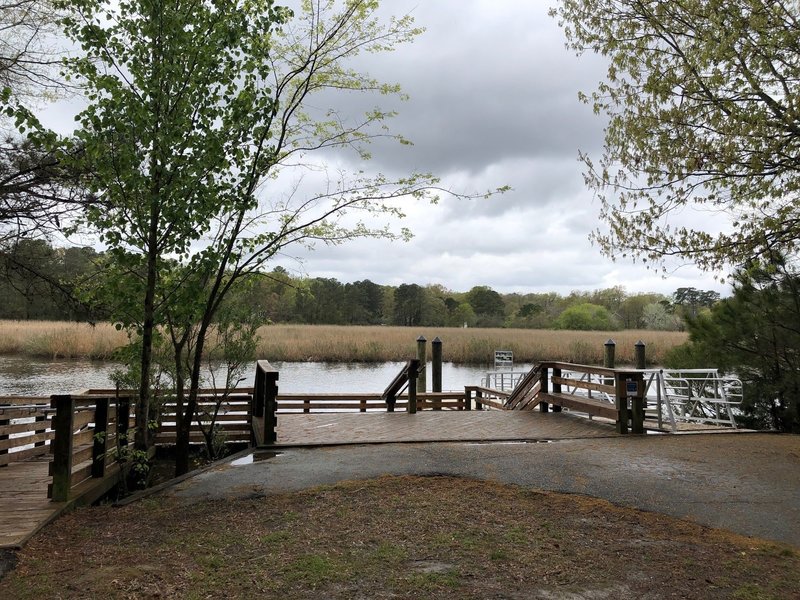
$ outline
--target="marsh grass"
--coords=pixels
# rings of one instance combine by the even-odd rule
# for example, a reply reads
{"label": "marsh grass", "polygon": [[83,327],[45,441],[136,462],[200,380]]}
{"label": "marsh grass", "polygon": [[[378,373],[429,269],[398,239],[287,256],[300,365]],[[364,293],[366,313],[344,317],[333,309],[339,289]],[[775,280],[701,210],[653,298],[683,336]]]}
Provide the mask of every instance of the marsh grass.
{"label": "marsh grass", "polygon": [[[617,365],[631,365],[634,360],[634,344],[640,340],[647,344],[648,364],[662,364],[667,350],[686,341],[686,333],[637,330],[597,332],[554,330],[450,328],[369,326],[293,325],[282,324],[262,327],[259,331],[260,340],[256,358],[274,361],[372,362],[402,361],[416,356],[416,340],[422,334],[430,343],[436,336],[442,340],[445,361],[461,364],[491,364],[495,349],[513,350],[516,363],[530,363],[542,360],[557,360],[587,364],[602,364],[604,343],[609,339],[615,339]],[[88,324],[45,321],[0,321],[0,353],[45,358],[79,358],[112,359],[114,350],[127,343],[127,335],[106,322],[92,326]]]}
{"label": "marsh grass", "polygon": [[110,323],[95,324],[47,321],[18,321],[0,320],[0,354],[11,354],[50,359],[71,358],[111,359],[115,350],[128,342],[125,332],[117,331]]}
{"label": "marsh grass", "polygon": [[272,325],[260,329],[259,356],[271,360],[296,361],[371,362],[402,361],[416,356],[416,340],[421,334],[430,342],[437,336],[443,341],[443,352],[445,361],[463,364],[492,364],[495,349],[513,350],[516,363],[530,363],[542,360],[558,360],[587,364],[603,364],[604,343],[611,338],[615,341],[617,364],[634,364],[634,345],[640,340],[647,344],[648,364],[662,364],[666,351],[687,341],[687,333],[643,330],[630,330],[613,332],[512,329],[478,329],[380,326],[356,327],[317,325]]}

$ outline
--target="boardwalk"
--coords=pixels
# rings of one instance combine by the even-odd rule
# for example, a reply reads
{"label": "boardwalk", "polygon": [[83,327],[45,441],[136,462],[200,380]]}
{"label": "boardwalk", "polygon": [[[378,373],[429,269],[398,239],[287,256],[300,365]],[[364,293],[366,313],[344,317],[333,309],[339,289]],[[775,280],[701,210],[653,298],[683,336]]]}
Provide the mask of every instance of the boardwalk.
{"label": "boardwalk", "polygon": [[22,462],[14,462],[0,469],[0,549],[20,547],[26,540],[43,526],[60,513],[65,504],[52,502],[47,497],[47,487],[51,479],[48,473],[49,456],[42,456]]}

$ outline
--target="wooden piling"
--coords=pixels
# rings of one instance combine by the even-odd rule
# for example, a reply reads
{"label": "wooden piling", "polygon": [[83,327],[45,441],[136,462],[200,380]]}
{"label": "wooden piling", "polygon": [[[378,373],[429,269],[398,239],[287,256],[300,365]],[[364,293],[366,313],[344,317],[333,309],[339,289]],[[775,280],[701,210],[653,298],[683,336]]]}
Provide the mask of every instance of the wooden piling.
{"label": "wooden piling", "polygon": [[443,360],[442,345],[442,341],[438,336],[433,339],[431,346],[432,350],[432,373],[431,371],[432,389],[433,392],[442,392],[442,366]]}
{"label": "wooden piling", "polygon": [[417,386],[419,367],[419,360],[414,359],[414,360],[409,361],[408,368],[408,393],[407,412],[414,415],[417,411]]}
{"label": "wooden piling", "polygon": [[417,339],[417,358],[418,362],[417,383],[416,387],[418,392],[425,393],[427,389],[426,384],[427,349],[427,339],[421,335]]}
{"label": "wooden piling", "polygon": [[642,340],[638,340],[634,347],[635,351],[635,367],[638,369],[646,369],[646,345]]}
{"label": "wooden piling", "polygon": [[604,367],[613,369],[615,366],[615,347],[616,345],[613,339],[610,339],[605,342],[604,347]]}

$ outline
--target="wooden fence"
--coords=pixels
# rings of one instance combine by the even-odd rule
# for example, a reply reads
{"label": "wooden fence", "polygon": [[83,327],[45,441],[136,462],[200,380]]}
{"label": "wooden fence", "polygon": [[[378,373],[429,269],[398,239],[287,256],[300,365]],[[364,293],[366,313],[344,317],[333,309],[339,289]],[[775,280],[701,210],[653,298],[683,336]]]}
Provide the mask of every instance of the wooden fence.
{"label": "wooden fence", "polygon": [[0,397],[0,468],[13,462],[17,462],[40,456],[46,455],[49,451],[48,443],[54,438],[54,433],[51,427],[50,397]]}
{"label": "wooden fence", "polygon": [[48,490],[48,496],[55,501],[65,501],[78,497],[89,503],[100,497],[118,483],[123,473],[123,465],[117,458],[127,451],[130,443],[128,432],[130,426],[134,423],[130,408],[130,398],[124,397],[76,394],[51,396],[51,406],[55,411],[52,418],[52,428],[55,434],[50,447],[53,457],[49,473],[53,478]]}

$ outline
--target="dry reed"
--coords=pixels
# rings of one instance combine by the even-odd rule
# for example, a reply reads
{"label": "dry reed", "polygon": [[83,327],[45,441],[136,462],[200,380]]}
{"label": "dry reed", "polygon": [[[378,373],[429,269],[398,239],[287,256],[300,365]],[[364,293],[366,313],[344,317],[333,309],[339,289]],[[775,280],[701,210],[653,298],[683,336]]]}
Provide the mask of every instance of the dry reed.
{"label": "dry reed", "polygon": [[317,325],[273,325],[261,328],[258,355],[269,360],[297,361],[368,362],[402,361],[416,356],[416,338],[422,334],[429,342],[438,336],[443,342],[443,353],[445,361],[463,364],[491,364],[495,349],[513,350],[515,362],[531,363],[542,360],[559,360],[584,364],[603,364],[604,343],[609,339],[615,340],[617,364],[634,364],[634,346],[639,339],[647,345],[647,359],[649,364],[662,364],[666,351],[687,341],[687,333],[644,330],[629,330],[613,332],[511,329],[417,328],[380,326],[360,327]]}
{"label": "dry reed", "polygon": [[[611,337],[616,341],[617,365],[633,364],[635,343],[640,340],[647,344],[648,364],[662,364],[666,350],[686,341],[686,333],[643,330],[603,332],[509,329],[413,328],[380,326],[272,325],[261,328],[257,357],[274,361],[369,362],[403,361],[416,356],[416,338],[422,334],[429,342],[438,336],[443,342],[444,361],[462,364],[491,364],[495,349],[513,350],[516,363],[528,363],[544,360],[558,360],[587,364],[603,364],[603,344]],[[79,358],[110,359],[115,349],[127,343],[126,334],[105,323],[95,325],[46,321],[0,321],[0,354],[13,354],[47,358]]]}
{"label": "dry reed", "polygon": [[118,331],[109,323],[100,323],[94,326],[84,323],[45,321],[18,321],[0,320],[0,354],[12,354],[43,358],[77,358],[110,359],[115,349],[127,343],[126,333]]}

